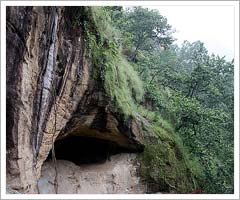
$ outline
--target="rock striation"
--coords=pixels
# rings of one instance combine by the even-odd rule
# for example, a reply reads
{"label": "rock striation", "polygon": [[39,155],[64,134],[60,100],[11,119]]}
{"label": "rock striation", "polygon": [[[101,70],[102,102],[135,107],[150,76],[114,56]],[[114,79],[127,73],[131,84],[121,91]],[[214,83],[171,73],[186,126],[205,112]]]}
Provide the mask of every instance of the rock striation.
{"label": "rock striation", "polygon": [[7,183],[12,189],[22,193],[39,193],[38,182],[41,176],[42,166],[52,148],[55,141],[60,140],[73,135],[103,139],[113,142],[119,146],[126,149],[130,152],[142,152],[144,147],[142,143],[143,139],[140,123],[136,119],[130,118],[124,118],[123,114],[116,112],[110,98],[106,93],[102,84],[95,80],[93,74],[93,66],[91,62],[91,57],[87,51],[81,27],[77,29],[71,25],[71,11],[72,7],[26,7],[22,6],[20,7],[7,7],[7,63],[6,67],[7,89],[7,113],[6,117],[7,123]]}

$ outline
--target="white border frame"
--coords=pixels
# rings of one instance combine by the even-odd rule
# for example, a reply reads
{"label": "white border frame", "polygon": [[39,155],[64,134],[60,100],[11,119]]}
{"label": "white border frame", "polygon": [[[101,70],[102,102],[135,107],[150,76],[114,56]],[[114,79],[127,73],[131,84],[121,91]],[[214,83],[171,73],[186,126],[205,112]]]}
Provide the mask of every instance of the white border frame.
{"label": "white border frame", "polygon": [[[239,199],[239,2],[237,1],[164,1],[1,1],[1,199]],[[234,35],[235,43],[234,52],[235,56],[234,81],[234,128],[235,132],[234,139],[234,188],[235,194],[157,194],[106,194],[102,195],[98,194],[50,194],[46,195],[42,194],[6,194],[6,133],[6,66],[6,6],[70,6],[117,6],[115,5],[123,6],[135,6],[139,5],[144,6],[206,6],[234,6],[235,10],[235,37]]]}

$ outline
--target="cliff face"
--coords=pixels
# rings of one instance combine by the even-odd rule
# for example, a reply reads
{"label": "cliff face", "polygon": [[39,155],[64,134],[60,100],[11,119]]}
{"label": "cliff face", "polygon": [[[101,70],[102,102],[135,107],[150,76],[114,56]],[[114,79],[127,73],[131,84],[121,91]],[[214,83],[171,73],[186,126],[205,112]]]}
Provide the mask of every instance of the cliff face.
{"label": "cliff face", "polygon": [[111,102],[110,98],[106,93],[102,84],[95,79],[93,75],[94,70],[91,61],[91,57],[87,51],[81,27],[76,29],[71,24],[71,7],[7,7],[7,14],[7,116],[7,184],[12,188],[21,192],[28,193],[38,193],[37,182],[41,175],[41,168],[56,140],[63,140],[68,137],[82,136],[107,140],[122,151],[127,152],[138,152],[143,150],[141,129],[137,120],[131,118],[125,119],[121,113],[116,112]]}
{"label": "cliff face", "polygon": [[[185,193],[198,187],[196,181],[197,173],[192,170],[190,161],[179,139],[173,130],[163,124],[164,120],[152,116],[147,109],[137,104],[142,100],[143,90],[142,83],[130,64],[120,52],[120,40],[116,31],[108,20],[106,10],[94,7],[7,7],[7,71],[7,118],[7,188],[9,193],[159,193]],[[136,157],[137,152],[143,153]]]}

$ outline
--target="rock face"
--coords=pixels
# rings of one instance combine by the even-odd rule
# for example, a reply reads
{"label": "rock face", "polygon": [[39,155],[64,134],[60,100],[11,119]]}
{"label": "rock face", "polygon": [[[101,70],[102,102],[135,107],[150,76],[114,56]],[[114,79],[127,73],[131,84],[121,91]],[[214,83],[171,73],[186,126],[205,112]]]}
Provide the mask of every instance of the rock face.
{"label": "rock face", "polygon": [[[135,154],[119,154],[111,157],[111,161],[107,161],[101,164],[94,164],[78,166],[69,161],[63,160],[57,160],[58,176],[57,180],[58,186],[57,193],[62,194],[117,194],[121,194],[142,193],[144,189],[140,182],[140,178],[137,175],[137,163],[135,163]],[[49,161],[43,164],[42,171],[42,175],[38,182],[39,192],[42,194],[51,194],[56,192],[53,183],[54,183],[55,171],[53,163]]]}
{"label": "rock face", "polygon": [[[71,25],[71,7],[7,7],[7,75],[7,119],[7,184],[13,189],[23,193],[36,193],[40,192],[37,186],[38,179],[41,177],[41,172],[42,166],[54,144],[56,139],[64,139],[70,135],[75,136],[77,135],[82,136],[102,139],[110,141],[122,148],[126,149],[131,152],[138,152],[143,150],[141,130],[138,122],[132,118],[126,119],[119,113],[114,112],[113,106],[101,83],[97,82],[92,76],[93,70],[91,63],[91,57],[87,51],[81,27],[77,29]],[[84,176],[84,168],[79,168],[74,165],[69,164],[71,170],[79,169],[79,178]],[[111,192],[123,192],[123,190],[114,189],[110,189]],[[109,191],[106,188],[101,190],[103,193]],[[51,167],[46,164],[45,167],[49,167],[51,172]],[[42,176],[46,176],[45,170]],[[71,191],[77,190],[77,188],[73,188]],[[87,191],[83,189],[82,192]]]}

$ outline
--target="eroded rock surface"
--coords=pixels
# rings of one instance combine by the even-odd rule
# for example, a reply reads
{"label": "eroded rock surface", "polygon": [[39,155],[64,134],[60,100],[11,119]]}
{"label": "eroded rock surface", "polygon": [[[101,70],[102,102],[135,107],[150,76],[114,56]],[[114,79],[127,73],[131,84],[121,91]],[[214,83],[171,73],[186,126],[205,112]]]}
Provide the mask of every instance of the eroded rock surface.
{"label": "eroded rock surface", "polygon": [[[57,168],[58,174],[57,179],[58,189],[57,193],[62,194],[119,194],[144,193],[144,186],[140,184],[140,179],[137,175],[138,164],[135,159],[136,155],[134,154],[117,154],[119,155],[112,156],[110,161],[107,160],[105,163],[98,164],[94,164],[82,165],[78,166],[71,162],[64,160],[57,160]],[[43,164],[42,170],[42,175],[38,183],[40,193],[45,194],[50,194],[55,193],[54,183],[55,173],[54,165],[52,161],[48,161]]]}
{"label": "eroded rock surface", "polygon": [[[7,134],[7,184],[13,189],[22,193],[38,193],[37,182],[41,175],[41,168],[51,149],[56,138],[63,138],[69,135],[79,135],[104,139],[114,142],[120,146],[127,148],[132,152],[138,152],[143,150],[141,129],[139,123],[131,118],[125,120],[122,114],[116,112],[110,100],[109,96],[105,93],[103,85],[95,80],[92,75],[93,71],[91,63],[91,57],[87,51],[81,27],[77,29],[72,26],[72,7],[23,7],[8,7],[7,10],[7,78]],[[109,189],[113,192],[117,192],[119,189]],[[79,172],[81,177],[83,177],[84,172]],[[77,166],[67,166],[72,169]],[[106,175],[107,180],[111,175]]]}

